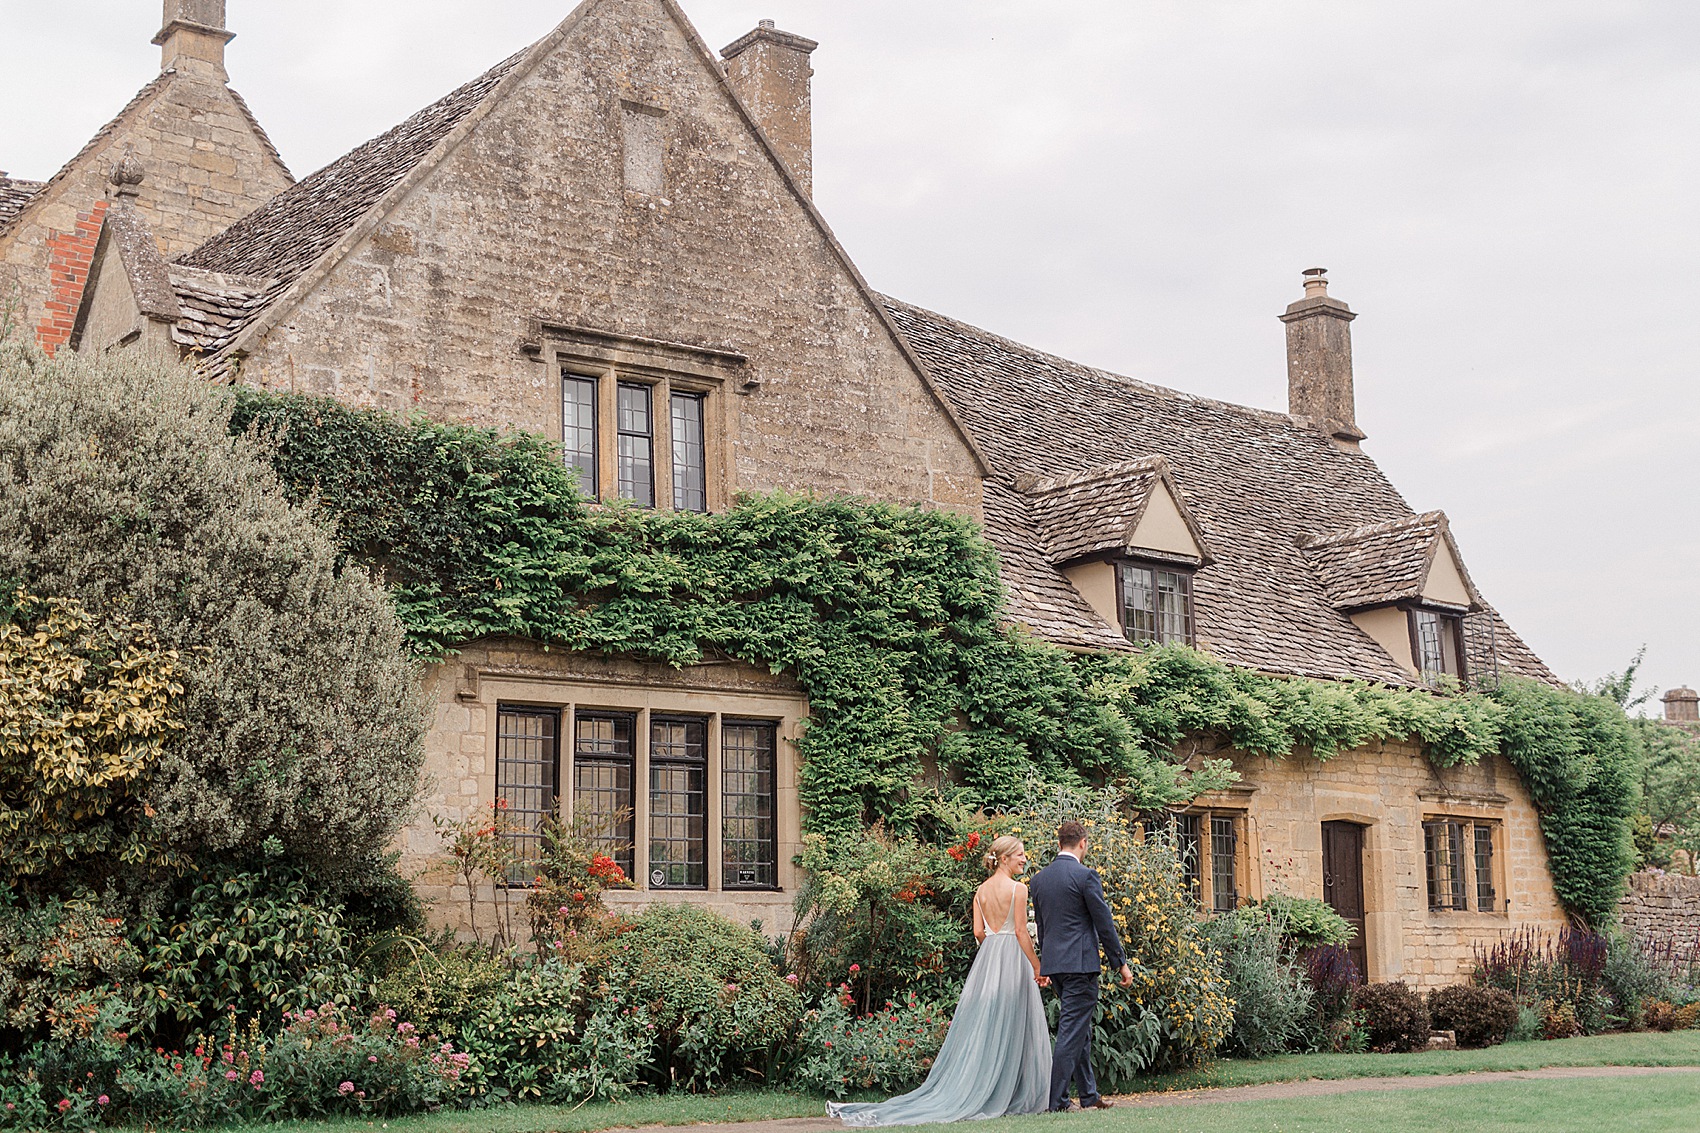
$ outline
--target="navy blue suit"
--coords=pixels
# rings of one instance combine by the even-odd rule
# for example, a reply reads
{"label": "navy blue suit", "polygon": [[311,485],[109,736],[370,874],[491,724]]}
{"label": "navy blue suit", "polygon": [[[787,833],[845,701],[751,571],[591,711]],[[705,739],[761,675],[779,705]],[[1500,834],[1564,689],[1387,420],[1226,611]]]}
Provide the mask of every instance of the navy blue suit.
{"label": "navy blue suit", "polygon": [[1031,879],[1029,891],[1037,921],[1042,975],[1050,977],[1061,1006],[1053,1058],[1048,1108],[1055,1111],[1065,1107],[1070,1079],[1076,1080],[1082,1106],[1095,1104],[1099,1096],[1090,1058],[1093,1021],[1099,996],[1100,948],[1112,968],[1119,968],[1127,961],[1098,874],[1068,854],[1061,854]]}

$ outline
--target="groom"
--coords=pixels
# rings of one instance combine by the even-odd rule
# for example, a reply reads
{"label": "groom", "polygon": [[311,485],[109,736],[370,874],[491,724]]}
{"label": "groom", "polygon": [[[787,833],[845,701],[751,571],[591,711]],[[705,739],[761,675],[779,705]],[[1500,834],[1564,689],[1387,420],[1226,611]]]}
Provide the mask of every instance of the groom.
{"label": "groom", "polygon": [[1077,1081],[1081,1108],[1110,1108],[1114,1101],[1099,1095],[1090,1059],[1093,1019],[1099,995],[1100,945],[1112,966],[1118,966],[1121,986],[1130,987],[1134,981],[1097,873],[1081,864],[1088,846],[1085,827],[1071,819],[1058,828],[1058,853],[1054,861],[1031,879],[1030,894],[1037,921],[1042,974],[1058,992],[1061,1008],[1052,1063],[1048,1108],[1054,1113],[1069,1108],[1068,1088],[1071,1078]]}

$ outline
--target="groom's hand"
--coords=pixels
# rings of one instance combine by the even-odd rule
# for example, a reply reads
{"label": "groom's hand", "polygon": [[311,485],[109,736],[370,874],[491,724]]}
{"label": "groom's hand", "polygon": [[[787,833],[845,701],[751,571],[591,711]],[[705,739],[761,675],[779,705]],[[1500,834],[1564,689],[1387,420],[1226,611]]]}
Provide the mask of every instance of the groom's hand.
{"label": "groom's hand", "polygon": [[1128,988],[1132,986],[1134,982],[1134,977],[1130,964],[1125,963],[1120,967],[1119,980],[1121,988]]}

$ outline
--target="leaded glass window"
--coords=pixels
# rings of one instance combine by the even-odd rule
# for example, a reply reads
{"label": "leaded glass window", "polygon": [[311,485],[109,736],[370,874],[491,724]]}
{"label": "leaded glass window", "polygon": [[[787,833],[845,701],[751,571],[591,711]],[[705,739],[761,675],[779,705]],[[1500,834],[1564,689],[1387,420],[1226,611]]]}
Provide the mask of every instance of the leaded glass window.
{"label": "leaded glass window", "polygon": [[1177,854],[1181,861],[1183,877],[1187,892],[1196,903],[1201,889],[1201,869],[1200,854],[1202,841],[1200,816],[1196,814],[1174,814],[1172,828],[1175,838]]}
{"label": "leaded glass window", "polygon": [[519,861],[510,871],[509,884],[525,884],[534,873],[528,863],[536,860],[541,849],[540,827],[544,819],[557,813],[559,776],[558,713],[552,709],[521,708],[503,705],[498,707],[496,754],[496,797],[512,828],[507,832]]}
{"label": "leaded glass window", "polygon": [[674,392],[670,397],[673,486],[673,506],[676,511],[707,512],[706,469],[706,452],[704,434],[704,398],[702,394]]}
{"label": "leaded glass window", "polygon": [[1432,910],[1464,910],[1468,909],[1463,827],[1458,821],[1437,820],[1424,823],[1425,850],[1429,905]]}
{"label": "leaded glass window", "polygon": [[1459,648],[1461,619],[1457,616],[1426,609],[1411,610],[1411,622],[1414,658],[1419,672],[1424,680],[1432,683],[1443,677],[1463,678]]}
{"label": "leaded glass window", "polygon": [[1123,563],[1118,565],[1123,633],[1130,641],[1155,644],[1190,643],[1192,638],[1192,605],[1191,576],[1189,572],[1136,563]]}
{"label": "leaded glass window", "polygon": [[593,499],[598,497],[597,397],[598,383],[597,378],[565,373],[562,380],[562,442],[566,464],[577,471],[577,483],[584,494]]}
{"label": "leaded glass window", "polygon": [[728,722],[723,726],[721,743],[723,807],[723,865],[722,886],[726,888],[770,888],[778,885],[775,810],[775,774],[776,728],[771,722]]}
{"label": "leaded glass window", "polygon": [[616,861],[630,877],[633,872],[634,817],[633,798],[635,717],[629,714],[579,712],[576,716],[573,769],[575,798],[578,816],[590,825],[593,844]]}
{"label": "leaded glass window", "polygon": [[1493,881],[1493,828],[1486,824],[1477,824],[1473,826],[1474,844],[1474,860],[1476,905],[1479,912],[1493,912],[1496,907],[1496,894]]}
{"label": "leaded glass window", "polygon": [[649,762],[650,783],[649,844],[649,880],[652,888],[674,887],[699,888],[707,885],[707,724],[702,718],[652,717]]}
{"label": "leaded glass window", "polygon": [[651,406],[651,389],[647,384],[621,383],[617,387],[617,490],[620,497],[646,507],[654,506],[653,429]]}
{"label": "leaded glass window", "polygon": [[1210,849],[1212,896],[1212,909],[1218,912],[1232,912],[1237,906],[1236,862],[1237,850],[1236,824],[1233,816],[1217,814],[1210,817]]}

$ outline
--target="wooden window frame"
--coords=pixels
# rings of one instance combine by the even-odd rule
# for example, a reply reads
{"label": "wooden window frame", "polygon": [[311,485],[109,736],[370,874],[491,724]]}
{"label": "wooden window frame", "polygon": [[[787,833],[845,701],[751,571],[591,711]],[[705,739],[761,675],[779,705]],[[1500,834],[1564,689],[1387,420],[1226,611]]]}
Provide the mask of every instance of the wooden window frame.
{"label": "wooden window frame", "polygon": [[[601,376],[593,373],[582,373],[568,365],[559,368],[562,414],[560,433],[564,459],[571,453],[566,448],[566,396],[569,383],[588,383],[591,391],[590,460],[589,484],[581,473],[578,488],[592,501],[600,499],[602,477],[600,465],[602,445],[601,430],[601,394],[604,382]],[[577,467],[570,460],[568,466]]]}
{"label": "wooden window frame", "polygon": [[[655,509],[661,496],[658,472],[656,395],[658,386],[653,383],[620,379],[615,382],[615,426],[614,430],[616,470],[614,484],[616,497],[648,509]],[[639,482],[624,475],[624,464],[630,459],[635,466],[636,458],[626,456],[627,440],[641,443],[645,449],[644,464],[647,470],[646,484],[647,501],[636,494],[627,495],[627,484],[635,492]],[[621,421],[625,411],[622,401],[626,393],[641,393],[643,400],[644,430],[627,429]]]}
{"label": "wooden window frame", "polygon": [[[705,513],[709,510],[708,412],[707,395],[704,391],[675,388],[670,385],[666,391],[669,425],[669,452],[672,510]],[[696,425],[699,437],[697,442],[702,499],[700,508],[681,501],[686,490],[681,485],[681,440],[675,427],[676,408],[682,401],[695,405]]]}
{"label": "wooden window frame", "polygon": [[[1468,673],[1463,626],[1464,611],[1424,604],[1405,606],[1410,645],[1412,666],[1425,684],[1439,684],[1441,679],[1450,677],[1461,684],[1467,681]],[[1435,672],[1424,668],[1421,645],[1421,637],[1418,625],[1419,616],[1425,614],[1437,617],[1450,627],[1458,669],[1456,673]]]}
{"label": "wooden window frame", "polygon": [[[538,826],[548,817],[558,817],[562,793],[561,772],[561,746],[562,714],[558,708],[503,702],[498,702],[496,708],[495,800],[501,801],[516,791],[541,790],[544,804],[536,810],[514,808],[511,803],[504,809],[511,824],[517,815],[536,815]],[[546,750],[540,764],[546,782],[537,785],[504,783],[503,769],[517,763],[533,763],[538,761],[512,759],[503,755],[504,739],[543,739]],[[539,737],[520,736],[503,730],[504,718],[530,718],[551,721],[551,726],[547,734]],[[511,888],[528,888],[533,873],[521,866],[502,883]],[[541,834],[530,831],[506,835],[511,840],[522,844],[535,843],[541,850]]]}
{"label": "wooden window frame", "polygon": [[[1166,644],[1182,644],[1190,646],[1196,644],[1196,598],[1195,577],[1198,569],[1196,565],[1163,560],[1132,557],[1122,557],[1111,560],[1114,571],[1117,627],[1126,639],[1137,645],[1160,646]],[[1129,633],[1124,571],[1137,569],[1151,572],[1152,592],[1158,608],[1151,613],[1158,626],[1157,637],[1150,639],[1133,638]],[[1160,601],[1157,574],[1161,570],[1181,577],[1185,584],[1185,637],[1182,642],[1162,637]]]}
{"label": "wooden window frame", "polygon": [[[1177,842],[1177,852],[1186,853],[1185,838],[1196,837],[1194,865],[1188,867],[1183,858],[1183,877],[1190,897],[1201,914],[1226,912],[1238,907],[1248,896],[1246,891],[1251,882],[1247,869],[1248,811],[1238,806],[1205,805],[1168,810],[1169,830]],[[1231,870],[1233,888],[1230,907],[1222,908],[1221,896],[1217,891],[1217,822],[1231,822],[1232,855]],[[1182,825],[1196,821],[1195,834],[1182,835]]]}

